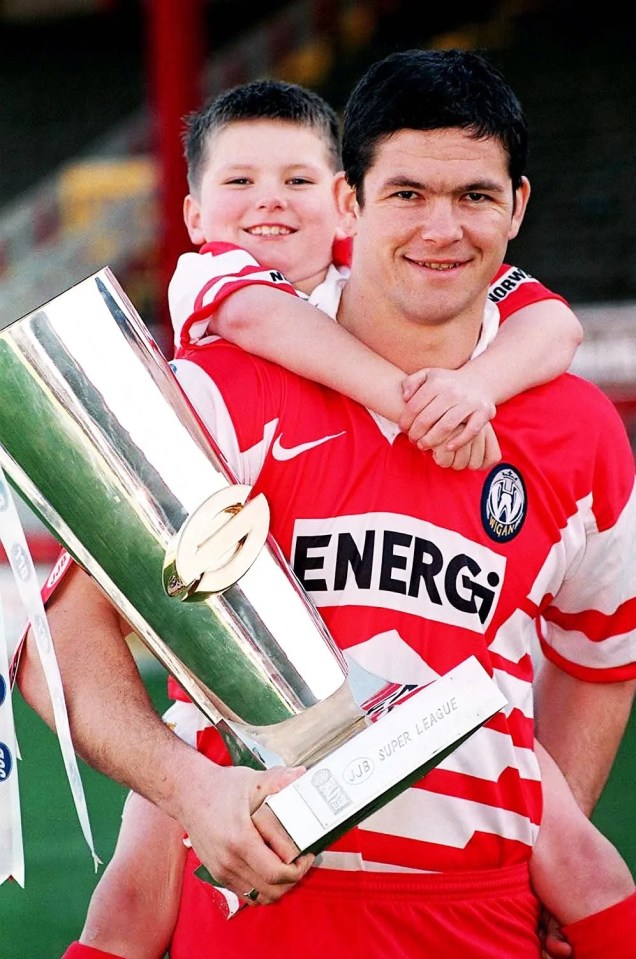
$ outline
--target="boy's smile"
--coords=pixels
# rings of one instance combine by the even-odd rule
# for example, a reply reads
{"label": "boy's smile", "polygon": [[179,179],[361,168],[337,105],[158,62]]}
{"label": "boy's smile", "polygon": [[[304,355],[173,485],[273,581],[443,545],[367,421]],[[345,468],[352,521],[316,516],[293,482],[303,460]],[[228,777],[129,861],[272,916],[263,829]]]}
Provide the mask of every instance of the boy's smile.
{"label": "boy's smile", "polygon": [[198,192],[186,198],[185,215],[191,238],[196,245],[212,241],[233,243],[244,248],[265,266],[280,270],[299,289],[308,292],[323,279],[330,263],[332,242],[339,222],[333,191],[334,170],[328,149],[320,133],[311,127],[285,121],[265,119],[233,122],[212,136],[207,145],[207,158]]}

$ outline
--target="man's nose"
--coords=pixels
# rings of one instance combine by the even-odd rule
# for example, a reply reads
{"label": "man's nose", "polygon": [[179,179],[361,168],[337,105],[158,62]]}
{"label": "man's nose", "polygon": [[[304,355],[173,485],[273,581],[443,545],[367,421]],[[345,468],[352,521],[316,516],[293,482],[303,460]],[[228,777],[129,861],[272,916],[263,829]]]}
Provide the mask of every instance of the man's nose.
{"label": "man's nose", "polygon": [[453,202],[446,199],[437,199],[429,202],[423,210],[420,232],[423,238],[440,243],[454,241],[462,236],[462,228],[460,218]]}

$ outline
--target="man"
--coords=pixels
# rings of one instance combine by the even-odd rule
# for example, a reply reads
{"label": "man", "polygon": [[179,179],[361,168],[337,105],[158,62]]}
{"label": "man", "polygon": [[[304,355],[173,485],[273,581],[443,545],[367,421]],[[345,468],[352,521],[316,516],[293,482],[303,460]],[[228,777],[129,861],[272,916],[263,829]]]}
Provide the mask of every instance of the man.
{"label": "man", "polygon": [[[125,684],[117,723],[123,746],[116,756],[103,702],[89,707],[97,684],[93,663],[71,699],[75,740],[88,757],[168,810],[188,831],[199,856],[220,882],[240,894],[254,886],[260,903],[280,900],[273,909],[251,909],[228,924],[214,920],[203,885],[187,870],[171,956],[193,955],[189,939],[192,929],[223,957],[288,954],[298,947],[308,957],[347,945],[353,955],[537,957],[536,905],[526,869],[542,810],[533,740],[531,647],[538,624],[547,654],[575,678],[615,681],[606,738],[612,748],[623,730],[636,669],[624,649],[636,626],[631,582],[598,560],[620,555],[620,569],[629,571],[634,539],[633,461],[624,431],[609,402],[593,387],[567,376],[501,406],[496,421],[505,462],[487,476],[443,473],[431,462],[423,469],[420,455],[396,429],[352,402],[221,343],[194,349],[177,369],[193,401],[209,411],[208,421],[222,447],[239,451],[230,462],[240,478],[249,467],[271,504],[273,532],[339,643],[372,670],[404,684],[444,672],[474,653],[503,685],[512,708],[492,721],[438,770],[338,842],[312,874],[283,896],[311,865],[308,857],[289,867],[284,836],[257,834],[249,818],[264,794],[289,780],[290,772],[207,769],[156,729],[117,637],[117,618],[77,570],[52,608],[52,624],[64,657],[81,608],[83,649],[102,658],[124,669]],[[523,174],[526,144],[525,120],[514,95],[485,62],[469,53],[410,52],[376,63],[353,92],[344,118],[344,177],[338,181],[338,202],[357,223],[352,270],[338,309],[338,322],[381,355],[409,372],[427,366],[458,368],[493,335],[486,307],[487,288],[523,218],[530,188]],[[302,456],[276,461],[270,444],[282,433],[288,446],[328,437]],[[27,664],[23,690],[37,702],[36,680]],[[155,781],[142,745],[145,738],[160,774]],[[137,716],[142,743],[132,742],[128,724]],[[580,796],[592,793],[592,777],[577,782]],[[551,703],[546,701],[543,721],[551,729]],[[265,424],[277,425],[265,443]],[[599,451],[609,442],[613,461]]]}

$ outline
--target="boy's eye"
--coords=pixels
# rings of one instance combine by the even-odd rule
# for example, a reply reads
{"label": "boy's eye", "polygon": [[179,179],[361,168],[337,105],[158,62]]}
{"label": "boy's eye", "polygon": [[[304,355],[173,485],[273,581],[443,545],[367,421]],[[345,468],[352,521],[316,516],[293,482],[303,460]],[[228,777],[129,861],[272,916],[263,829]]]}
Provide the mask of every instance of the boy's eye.
{"label": "boy's eye", "polygon": [[251,182],[248,177],[233,177],[225,181],[226,185],[245,185]]}
{"label": "boy's eye", "polygon": [[297,176],[290,178],[289,183],[292,185],[301,185],[310,184],[314,182],[308,177]]}

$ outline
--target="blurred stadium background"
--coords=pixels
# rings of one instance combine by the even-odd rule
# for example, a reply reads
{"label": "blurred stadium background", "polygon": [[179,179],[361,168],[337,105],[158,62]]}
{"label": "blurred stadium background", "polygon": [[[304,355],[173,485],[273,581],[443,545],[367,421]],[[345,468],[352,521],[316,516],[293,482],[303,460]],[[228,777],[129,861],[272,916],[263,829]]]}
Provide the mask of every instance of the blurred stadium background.
{"label": "blurred stadium background", "polygon": [[[572,368],[598,383],[618,406],[636,450],[636,191],[633,184],[636,149],[635,29],[614,0],[586,14],[574,0],[483,0],[430,5],[412,0],[294,0],[290,3],[219,0],[0,0],[0,329],[108,263],[167,355],[172,355],[165,308],[165,285],[179,253],[190,246],[180,216],[186,175],[179,147],[180,118],[209,95],[242,81],[267,74],[313,86],[340,110],[355,79],[370,62],[394,50],[418,46],[462,46],[485,49],[511,80],[526,109],[531,127],[530,175],[534,192],[522,235],[511,246],[509,258],[569,298],[586,327],[586,338]],[[76,819],[55,738],[16,696],[15,709],[23,760],[20,766],[26,857],[26,889],[8,883],[0,888],[0,959],[56,959],[78,932],[95,879]],[[636,834],[628,815],[636,781],[636,717],[626,737],[595,819],[636,871]],[[82,765],[97,850],[105,862],[112,853],[125,791]],[[57,553],[56,544],[23,502],[18,503],[38,569],[44,577]],[[0,589],[11,644],[20,632],[23,613],[0,547]],[[137,650],[149,689],[159,708],[165,704],[164,673]]]}

